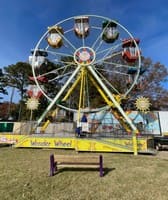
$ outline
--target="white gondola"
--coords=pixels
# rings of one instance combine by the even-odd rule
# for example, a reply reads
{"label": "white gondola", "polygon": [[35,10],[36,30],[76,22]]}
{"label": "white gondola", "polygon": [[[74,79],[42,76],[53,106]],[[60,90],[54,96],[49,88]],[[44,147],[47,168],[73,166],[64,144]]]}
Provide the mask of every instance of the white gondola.
{"label": "white gondola", "polygon": [[76,17],[75,20],[74,31],[77,37],[78,36],[80,38],[84,38],[88,36],[89,32],[89,18],[86,16],[79,16],[81,17]]}
{"label": "white gondola", "polygon": [[44,50],[40,49],[36,51],[35,54],[34,61],[33,60],[33,58],[34,50],[31,50],[32,55],[29,56],[29,63],[31,66],[33,62],[34,62],[34,64],[33,66],[36,68],[38,68],[44,63],[46,63],[46,58],[48,55],[48,53]]}

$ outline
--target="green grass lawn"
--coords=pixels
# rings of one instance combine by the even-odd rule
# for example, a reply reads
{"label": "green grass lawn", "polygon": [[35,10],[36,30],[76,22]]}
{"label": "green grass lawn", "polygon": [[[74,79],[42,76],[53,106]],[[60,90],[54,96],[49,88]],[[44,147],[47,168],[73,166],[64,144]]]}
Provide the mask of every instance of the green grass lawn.
{"label": "green grass lawn", "polygon": [[[0,199],[3,200],[95,200],[168,200],[168,157],[162,158],[158,156],[146,155],[141,155],[135,156],[131,154],[102,153],[104,160],[104,167],[107,169],[104,177],[100,179],[98,170],[68,169],[64,170],[53,177],[49,177],[49,157],[51,153],[64,154],[76,154],[76,151],[66,150],[59,150],[53,149],[49,150],[37,149],[17,149],[9,147],[0,147]],[[82,153],[85,154],[94,154],[92,153]]]}

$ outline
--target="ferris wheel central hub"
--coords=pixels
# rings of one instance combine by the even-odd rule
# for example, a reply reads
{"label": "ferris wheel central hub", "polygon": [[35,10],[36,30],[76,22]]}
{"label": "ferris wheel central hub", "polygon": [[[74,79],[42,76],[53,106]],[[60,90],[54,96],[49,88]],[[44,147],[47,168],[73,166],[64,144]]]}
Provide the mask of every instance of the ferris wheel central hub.
{"label": "ferris wheel central hub", "polygon": [[77,64],[84,65],[89,65],[94,62],[95,58],[95,53],[93,49],[88,47],[82,47],[78,49],[77,49],[74,54],[74,59]]}

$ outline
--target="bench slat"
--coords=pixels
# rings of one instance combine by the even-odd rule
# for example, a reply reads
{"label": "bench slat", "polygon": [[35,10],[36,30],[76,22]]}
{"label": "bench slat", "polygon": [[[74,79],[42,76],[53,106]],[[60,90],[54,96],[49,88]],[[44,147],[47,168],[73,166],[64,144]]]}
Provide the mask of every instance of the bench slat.
{"label": "bench slat", "polygon": [[97,158],[97,160],[89,159],[91,160],[87,159],[77,159],[71,158],[73,159],[56,159],[54,160],[58,163],[66,162],[67,163],[92,163],[90,162],[95,163],[97,163],[98,165],[99,161]]}
{"label": "bench slat", "polygon": [[99,166],[97,165],[92,165],[88,164],[90,165],[86,164],[85,165],[81,164],[67,164],[69,165],[65,164],[60,164],[62,165],[58,165],[59,170],[61,168],[95,168],[96,169],[97,168],[98,170]]}
{"label": "bench slat", "polygon": [[85,165],[83,164],[90,165],[88,164],[93,165],[99,165],[99,162],[95,162],[89,161],[91,162],[87,162],[81,161],[83,162],[77,161],[78,162],[69,161],[65,161],[57,162],[56,160],[57,165],[68,164],[66,165],[71,164],[80,164],[78,165],[82,164]]}
{"label": "bench slat", "polygon": [[75,163],[73,162],[77,163],[75,162],[82,163],[88,163],[92,162],[93,163],[97,163],[98,165],[99,161],[99,157],[98,156],[94,157],[96,156],[92,157],[92,156],[90,157],[86,156],[88,157],[84,156],[75,156],[77,155],[73,156],[66,156],[54,155],[54,160],[59,163],[65,162],[70,163]]}

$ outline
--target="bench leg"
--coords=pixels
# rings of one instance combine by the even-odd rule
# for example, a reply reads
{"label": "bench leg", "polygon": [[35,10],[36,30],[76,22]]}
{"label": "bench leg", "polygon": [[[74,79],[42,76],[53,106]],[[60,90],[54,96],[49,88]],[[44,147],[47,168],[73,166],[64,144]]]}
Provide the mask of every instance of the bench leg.
{"label": "bench leg", "polygon": [[50,156],[50,176],[54,176],[55,169],[54,156],[52,153]]}
{"label": "bench leg", "polygon": [[103,156],[101,154],[99,157],[99,171],[100,177],[103,177]]}

